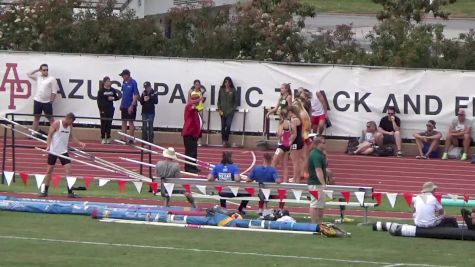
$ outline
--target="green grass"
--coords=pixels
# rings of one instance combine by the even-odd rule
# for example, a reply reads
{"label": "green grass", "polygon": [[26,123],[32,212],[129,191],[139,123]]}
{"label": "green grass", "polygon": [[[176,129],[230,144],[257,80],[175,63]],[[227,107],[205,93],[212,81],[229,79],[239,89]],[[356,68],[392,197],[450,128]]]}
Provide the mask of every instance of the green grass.
{"label": "green grass", "polygon": [[[341,13],[352,13],[375,14],[383,8],[381,6],[373,3],[372,0],[302,0],[302,1],[313,5],[316,9],[318,13],[324,12]],[[475,17],[475,1],[471,0],[457,0],[457,2],[451,5],[444,7],[443,9],[450,12],[452,17]]]}
{"label": "green grass", "polygon": [[[458,266],[475,266],[475,258],[469,256],[474,252],[470,241],[460,241],[394,237],[382,232],[373,232],[369,226],[344,225],[344,228],[353,234],[351,238],[327,238],[316,236],[238,232],[232,232],[213,230],[101,223],[86,216],[37,214],[10,212],[0,212],[0,266],[7,266],[149,266],[323,266],[381,266],[385,264],[374,264],[350,262],[337,262],[330,259],[358,261],[372,261],[388,263],[411,263]],[[4,238],[4,236],[13,236],[89,242],[100,242],[149,246],[197,249],[193,251],[159,248],[133,247],[87,244],[65,243],[37,240],[24,240]],[[226,254],[202,250],[214,250],[232,252],[259,253],[254,255]],[[258,255],[259,254],[288,255],[294,258],[280,258]],[[298,257],[324,258],[329,260],[301,258]]]}

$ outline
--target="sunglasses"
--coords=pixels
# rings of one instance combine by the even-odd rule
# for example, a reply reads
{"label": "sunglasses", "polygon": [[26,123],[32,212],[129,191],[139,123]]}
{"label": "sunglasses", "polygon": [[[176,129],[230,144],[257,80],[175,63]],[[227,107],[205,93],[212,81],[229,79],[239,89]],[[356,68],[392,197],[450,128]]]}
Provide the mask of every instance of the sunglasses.
{"label": "sunglasses", "polygon": [[431,124],[426,124],[427,127],[435,127]]}
{"label": "sunglasses", "polygon": [[47,69],[43,69],[40,71],[50,71]]}
{"label": "sunglasses", "polygon": [[370,125],[366,125],[367,128],[370,128],[372,126]]}
{"label": "sunglasses", "polygon": [[389,113],[387,114],[389,115],[394,115],[396,113],[391,112]]}

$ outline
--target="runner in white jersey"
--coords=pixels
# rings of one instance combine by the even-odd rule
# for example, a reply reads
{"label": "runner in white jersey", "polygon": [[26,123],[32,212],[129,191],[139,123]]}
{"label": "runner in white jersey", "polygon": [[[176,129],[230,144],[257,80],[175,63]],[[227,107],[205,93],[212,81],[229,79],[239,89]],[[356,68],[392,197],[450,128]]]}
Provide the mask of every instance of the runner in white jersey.
{"label": "runner in white jersey", "polygon": [[[50,183],[56,162],[58,158],[65,169],[66,176],[71,176],[71,171],[70,160],[68,159],[57,156],[57,155],[61,155],[69,157],[68,153],[68,149],[69,141],[73,140],[83,148],[85,147],[85,144],[81,142],[76,138],[72,134],[72,125],[75,120],[75,115],[72,113],[68,113],[64,119],[55,121],[51,126],[48,135],[47,142],[47,146],[46,150],[52,153],[48,155],[48,161],[47,173],[45,177],[44,186],[44,190],[40,196],[47,197]],[[68,197],[75,197],[74,192],[68,188]]]}

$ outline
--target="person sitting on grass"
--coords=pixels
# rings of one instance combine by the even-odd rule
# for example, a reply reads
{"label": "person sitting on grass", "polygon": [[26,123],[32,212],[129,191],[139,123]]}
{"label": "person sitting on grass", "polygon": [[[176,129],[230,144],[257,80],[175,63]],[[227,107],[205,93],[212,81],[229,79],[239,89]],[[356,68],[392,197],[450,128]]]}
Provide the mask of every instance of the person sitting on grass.
{"label": "person sitting on grass", "polygon": [[[240,182],[241,179],[239,169],[234,163],[233,165],[232,156],[232,152],[223,152],[221,163],[216,165],[211,171],[208,177],[208,181],[231,181]],[[249,201],[247,200],[242,200],[238,210],[241,215],[245,215],[244,209],[247,205]],[[219,195],[221,197],[230,198],[236,196],[231,192],[220,192]],[[220,199],[220,203],[221,207],[226,208],[226,199]],[[251,196],[248,194],[237,193],[237,197]]]}
{"label": "person sitting on grass", "polygon": [[466,119],[465,110],[460,109],[457,114],[457,118],[453,120],[449,128],[447,136],[445,143],[445,151],[442,157],[443,161],[444,160],[448,159],[448,152],[452,144],[453,145],[459,145],[461,141],[463,145],[463,153],[460,159],[464,161],[468,159],[467,158],[468,152],[470,147],[471,139],[472,124],[470,120]]}
{"label": "person sitting on grass", "polygon": [[374,151],[375,139],[374,135],[377,131],[377,126],[375,122],[374,121],[370,121],[366,123],[366,129],[362,131],[362,135],[360,139],[360,143],[357,147],[357,149],[352,154],[371,155]]}
{"label": "person sitting on grass", "polygon": [[452,217],[446,217],[444,214],[444,208],[434,195],[435,190],[436,191],[437,187],[432,181],[424,183],[420,194],[415,197],[413,201],[413,212],[414,222],[417,227],[429,228],[436,227],[450,227],[457,228],[458,224],[456,218]]}
{"label": "person sitting on grass", "polygon": [[[163,153],[164,160],[158,161],[156,165],[156,177],[160,178],[161,186],[161,196],[165,198],[165,204],[168,208],[170,201],[170,197],[164,185],[165,182],[167,182],[166,178],[180,178],[180,169],[179,165],[175,160],[177,159],[175,149],[171,147],[164,150]],[[173,193],[180,194],[184,194],[187,200],[193,208],[197,208],[194,199],[191,194],[182,190],[173,190]]]}
{"label": "person sitting on grass", "polygon": [[[263,156],[263,165],[259,166],[255,166],[247,179],[247,182],[251,182],[253,181],[258,182],[261,187],[263,187],[265,183],[275,183],[279,184],[281,181],[278,176],[277,170],[271,166],[272,158],[272,154],[266,152]],[[267,210],[267,205],[268,201],[266,201],[265,197],[259,201],[259,210],[258,212],[261,216],[264,208],[264,206]],[[284,202],[280,202],[278,208],[283,209],[285,204]],[[269,196],[270,199],[273,196]],[[261,194],[258,195],[261,196]]]}
{"label": "person sitting on grass", "polygon": [[441,132],[436,131],[436,122],[433,120],[429,120],[426,125],[427,128],[426,131],[414,134],[415,139],[419,154],[416,158],[419,159],[423,159],[434,158],[438,157],[438,149],[440,144],[440,140],[442,136]]}

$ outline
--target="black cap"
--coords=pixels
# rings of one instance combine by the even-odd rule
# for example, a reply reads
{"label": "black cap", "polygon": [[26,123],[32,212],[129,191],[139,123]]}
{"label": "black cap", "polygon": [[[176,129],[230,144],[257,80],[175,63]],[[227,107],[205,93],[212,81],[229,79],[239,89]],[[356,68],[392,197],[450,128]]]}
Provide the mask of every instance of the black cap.
{"label": "black cap", "polygon": [[149,88],[147,87],[151,87],[151,83],[147,81],[145,82],[144,82],[143,86]]}
{"label": "black cap", "polygon": [[128,75],[130,76],[130,71],[128,69],[124,69],[119,75],[119,76]]}

